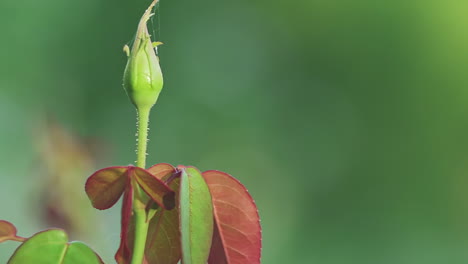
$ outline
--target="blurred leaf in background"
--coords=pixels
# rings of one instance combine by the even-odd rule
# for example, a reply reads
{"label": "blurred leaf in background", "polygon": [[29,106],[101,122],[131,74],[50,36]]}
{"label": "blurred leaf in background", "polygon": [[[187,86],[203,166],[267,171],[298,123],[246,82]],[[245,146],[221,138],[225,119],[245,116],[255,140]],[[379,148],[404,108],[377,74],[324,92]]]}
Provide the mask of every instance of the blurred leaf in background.
{"label": "blurred leaf in background", "polygon": [[64,229],[72,236],[83,241],[92,241],[96,238],[97,225],[93,224],[97,221],[96,216],[97,212],[90,207],[90,203],[86,196],[82,196],[82,190],[76,187],[81,186],[86,179],[86,173],[95,168],[94,161],[97,158],[90,153],[91,148],[81,140],[71,134],[50,118],[37,127],[41,129],[36,131],[37,139],[38,156],[39,160],[33,165],[34,169],[31,174],[36,178],[41,178],[37,185],[38,199],[32,204],[47,226],[51,226]]}
{"label": "blurred leaf in background", "polygon": [[[292,2],[276,0],[236,1],[163,1],[159,11],[160,26],[156,33],[165,44],[159,50],[166,85],[152,114],[148,162],[153,163],[193,164],[203,170],[210,168],[226,171],[242,181],[256,200],[262,219],[264,239],[263,263],[352,263],[415,264],[464,263],[468,261],[468,180],[468,139],[468,32],[467,3],[460,1],[442,1],[300,0]],[[1,51],[0,73],[0,201],[16,201],[0,203],[1,218],[13,222],[28,235],[42,226],[28,214],[32,201],[26,197],[36,184],[29,169],[37,158],[31,133],[36,119],[47,110],[53,112],[59,124],[78,137],[94,137],[105,140],[112,152],[96,166],[126,165],[134,161],[134,112],[121,86],[126,58],[120,48],[131,40],[135,24],[148,1],[100,0],[27,2],[3,0],[0,4]],[[96,213],[106,225],[100,229],[106,242],[98,245],[88,241],[110,264],[118,239],[118,210]],[[11,252],[13,245],[0,246],[0,262]]]}

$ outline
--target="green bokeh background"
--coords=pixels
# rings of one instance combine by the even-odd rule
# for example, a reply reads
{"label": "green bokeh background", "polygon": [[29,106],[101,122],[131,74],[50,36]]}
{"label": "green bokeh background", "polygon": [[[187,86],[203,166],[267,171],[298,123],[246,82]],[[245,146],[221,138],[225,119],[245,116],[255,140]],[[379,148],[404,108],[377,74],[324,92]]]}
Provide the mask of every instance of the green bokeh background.
{"label": "green bokeh background", "polygon": [[[227,171],[242,181],[248,188],[259,208],[263,229],[263,263],[378,264],[431,264],[468,262],[468,55],[468,1],[305,0],[287,1],[276,0],[230,1],[208,0],[162,0],[159,12],[160,28],[157,34],[165,44],[159,48],[165,86],[151,117],[148,163],[167,162]],[[98,167],[134,163],[135,113],[120,84],[126,59],[121,47],[132,39],[138,19],[150,1],[96,0],[52,0],[34,1],[0,0],[0,218],[14,222],[25,237],[45,227],[31,208],[37,205],[33,194],[42,179],[34,172],[38,155],[34,147],[36,125],[46,113],[54,116],[63,127],[77,136],[95,138],[106,149],[94,168],[83,175],[83,180]],[[118,242],[118,207],[95,214],[98,220],[88,223],[100,239],[88,242],[110,264]],[[0,263],[4,263],[17,244],[9,242],[0,245]],[[69,187],[78,192],[84,192],[81,185]]]}

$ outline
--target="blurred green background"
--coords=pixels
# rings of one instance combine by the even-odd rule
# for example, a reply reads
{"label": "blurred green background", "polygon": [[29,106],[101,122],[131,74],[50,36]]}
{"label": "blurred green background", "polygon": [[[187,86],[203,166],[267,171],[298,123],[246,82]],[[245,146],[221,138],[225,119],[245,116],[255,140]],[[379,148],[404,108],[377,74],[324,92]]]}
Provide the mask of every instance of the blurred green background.
{"label": "blurred green background", "polygon": [[[292,0],[215,1],[161,0],[157,36],[165,43],[159,50],[166,85],[152,114],[148,163],[167,162],[227,171],[242,181],[256,200],[262,218],[263,234],[263,263],[378,264],[413,264],[468,263],[468,26],[468,1]],[[76,231],[70,238],[84,240],[99,252],[107,263],[112,263],[119,236],[119,207],[106,211],[93,210],[84,196],[83,184],[87,176],[100,167],[134,163],[135,112],[122,89],[121,80],[126,58],[121,48],[132,39],[139,18],[149,2],[141,0],[54,0],[32,1],[0,0],[0,218],[16,223],[21,235],[28,236],[41,229],[65,222]],[[18,244],[9,241],[0,245],[0,263],[4,263]],[[81,221],[70,224],[70,217]]]}

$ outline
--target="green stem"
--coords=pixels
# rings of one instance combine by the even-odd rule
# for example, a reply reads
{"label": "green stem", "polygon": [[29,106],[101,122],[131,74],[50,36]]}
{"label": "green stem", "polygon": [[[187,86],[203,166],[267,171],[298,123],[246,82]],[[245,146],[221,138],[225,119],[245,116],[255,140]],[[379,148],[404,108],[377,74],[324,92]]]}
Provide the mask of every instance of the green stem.
{"label": "green stem", "polygon": [[[135,223],[135,235],[133,253],[131,263],[134,264],[141,264],[143,261],[148,228],[149,223],[147,220],[146,209],[145,211],[146,206],[147,196],[136,183],[132,183],[135,190],[133,200],[133,208]],[[137,110],[138,114],[138,121],[137,144],[137,157],[136,166],[142,168],[146,168],[146,158],[148,130],[150,108],[140,108]]]}
{"label": "green stem", "polygon": [[138,133],[137,140],[137,157],[136,166],[141,168],[145,168],[146,166],[147,145],[148,129],[150,110],[150,108],[145,108],[141,109],[141,108],[137,110],[138,114],[138,130],[137,135]]}
{"label": "green stem", "polygon": [[145,210],[136,210],[134,211],[135,223],[135,238],[132,259],[131,263],[134,264],[141,264],[143,261],[146,241],[149,222],[146,221],[146,214]]}

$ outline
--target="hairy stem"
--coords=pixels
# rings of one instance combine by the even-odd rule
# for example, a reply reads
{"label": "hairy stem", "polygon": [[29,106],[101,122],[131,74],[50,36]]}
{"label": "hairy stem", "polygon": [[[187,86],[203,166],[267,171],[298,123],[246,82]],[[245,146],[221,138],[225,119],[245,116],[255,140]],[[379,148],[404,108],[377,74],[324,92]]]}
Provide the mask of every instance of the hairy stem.
{"label": "hairy stem", "polygon": [[138,112],[138,120],[137,143],[137,157],[136,166],[141,168],[145,168],[146,166],[147,145],[148,129],[150,110],[149,108],[145,108],[141,109],[141,108],[137,110]]}
{"label": "hairy stem", "polygon": [[[144,258],[144,254],[147,235],[148,228],[148,224],[145,207],[146,207],[147,196],[137,184],[133,184],[135,189],[133,202],[133,209],[135,221],[135,235],[132,259],[131,264],[141,264]],[[146,167],[147,143],[150,108],[138,108],[138,121],[137,144],[137,159],[136,163],[137,167],[144,168]]]}

